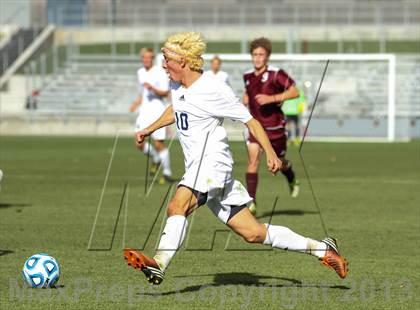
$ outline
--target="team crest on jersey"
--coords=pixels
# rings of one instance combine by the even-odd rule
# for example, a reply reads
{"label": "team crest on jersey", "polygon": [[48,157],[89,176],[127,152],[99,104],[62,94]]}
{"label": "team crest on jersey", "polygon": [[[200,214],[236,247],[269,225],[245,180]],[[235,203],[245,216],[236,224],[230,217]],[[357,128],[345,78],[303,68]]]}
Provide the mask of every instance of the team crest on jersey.
{"label": "team crest on jersey", "polygon": [[266,72],[262,75],[261,82],[265,83],[263,82],[266,82],[268,80],[269,74],[270,73]]}

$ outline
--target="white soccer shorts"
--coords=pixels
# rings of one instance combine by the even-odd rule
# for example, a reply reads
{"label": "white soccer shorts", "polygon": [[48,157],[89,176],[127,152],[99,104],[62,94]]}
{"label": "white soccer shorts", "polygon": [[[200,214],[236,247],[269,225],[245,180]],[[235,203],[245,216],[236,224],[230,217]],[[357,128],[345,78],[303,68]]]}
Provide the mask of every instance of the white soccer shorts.
{"label": "white soccer shorts", "polygon": [[197,169],[188,169],[180,181],[179,185],[184,186],[197,191],[203,194],[207,194],[207,205],[210,209],[222,222],[226,224],[230,218],[232,212],[232,208],[238,207],[243,205],[247,205],[253,201],[244,186],[238,181],[231,178],[232,171],[218,171],[214,169],[201,168],[197,178]]}
{"label": "white soccer shorts", "polygon": [[[157,120],[158,117],[152,116],[154,115],[149,115],[145,113],[140,113],[136,120],[135,127],[135,132],[137,132],[147,127]],[[164,127],[157,130],[151,134],[152,139],[157,140],[165,140],[166,138],[166,128]]]}

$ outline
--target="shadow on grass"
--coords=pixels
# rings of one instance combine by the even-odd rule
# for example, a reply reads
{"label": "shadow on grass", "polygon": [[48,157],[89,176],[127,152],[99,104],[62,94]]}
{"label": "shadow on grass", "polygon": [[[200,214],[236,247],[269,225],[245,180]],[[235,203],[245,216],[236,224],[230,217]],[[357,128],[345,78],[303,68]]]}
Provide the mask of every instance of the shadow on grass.
{"label": "shadow on grass", "polygon": [[26,207],[31,206],[30,204],[20,203],[8,203],[0,202],[0,209],[6,208],[17,207]]}
{"label": "shadow on grass", "polygon": [[262,218],[270,216],[281,215],[297,216],[301,216],[307,214],[318,214],[318,212],[314,211],[305,211],[297,209],[293,210],[289,210],[277,210],[273,212],[269,212],[269,211],[261,213],[258,213],[257,211],[257,218]]}
{"label": "shadow on grass", "polygon": [[14,251],[8,250],[1,250],[0,248],[0,256],[3,256],[9,254],[14,253]]}
{"label": "shadow on grass", "polygon": [[50,288],[52,289],[64,289],[65,287],[65,285],[55,285]]}
{"label": "shadow on grass", "polygon": [[[340,285],[316,284],[305,283],[299,280],[285,277],[280,277],[260,275],[245,272],[241,273],[235,272],[230,273],[206,274],[199,275],[177,276],[175,277],[181,279],[187,283],[192,279],[213,276],[213,282],[206,283],[184,287],[177,290],[162,292],[151,293],[143,292],[142,295],[159,296],[163,296],[186,293],[199,291],[204,289],[207,287],[220,287],[228,285],[240,285],[252,287],[258,287],[270,289],[277,288],[304,288],[327,289],[334,289],[347,290],[351,287]],[[277,283],[280,281],[271,282],[267,282],[264,280],[280,280],[282,283]]]}

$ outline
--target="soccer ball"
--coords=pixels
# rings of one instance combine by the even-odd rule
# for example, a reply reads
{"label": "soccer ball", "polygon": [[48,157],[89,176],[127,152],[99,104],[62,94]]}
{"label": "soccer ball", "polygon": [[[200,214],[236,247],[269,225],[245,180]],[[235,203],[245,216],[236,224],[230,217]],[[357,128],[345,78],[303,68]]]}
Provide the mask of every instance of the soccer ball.
{"label": "soccer ball", "polygon": [[40,253],[32,256],[27,259],[24,265],[22,273],[25,282],[30,286],[36,288],[42,288],[53,287],[57,282],[59,278],[60,271],[58,262],[51,256],[45,253]]}

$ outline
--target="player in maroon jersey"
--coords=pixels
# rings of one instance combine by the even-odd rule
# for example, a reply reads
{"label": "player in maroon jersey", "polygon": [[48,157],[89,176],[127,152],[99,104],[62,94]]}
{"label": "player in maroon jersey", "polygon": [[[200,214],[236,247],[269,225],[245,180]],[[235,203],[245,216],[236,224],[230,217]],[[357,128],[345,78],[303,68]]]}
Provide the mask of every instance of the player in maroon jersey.
{"label": "player in maroon jersey", "polygon": [[[245,92],[243,98],[243,103],[248,106],[252,116],[258,120],[264,128],[277,155],[283,162],[282,173],[286,178],[288,182],[291,196],[295,198],[299,192],[299,183],[292,168],[291,162],[285,158],[287,147],[287,136],[285,116],[281,109],[282,102],[287,99],[296,98],[299,94],[294,81],[285,71],[268,65],[268,60],[271,53],[271,42],[266,38],[257,38],[250,43],[250,52],[252,57],[253,69],[244,73]],[[250,196],[254,198],[254,203],[250,208],[251,212],[256,213],[256,206],[255,202],[258,179],[258,170],[262,153],[262,149],[254,137],[250,134],[247,142],[248,154],[248,163],[246,176],[247,188]]]}

